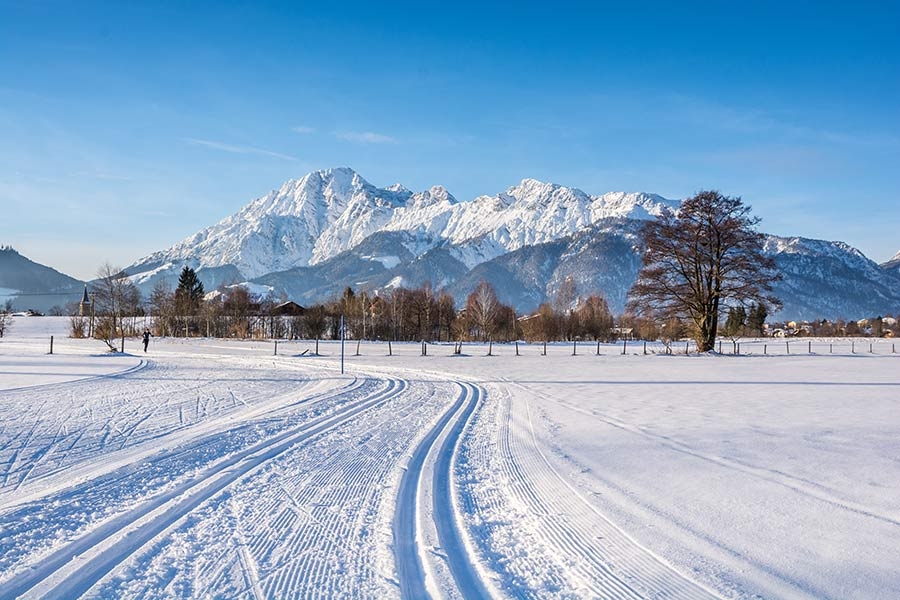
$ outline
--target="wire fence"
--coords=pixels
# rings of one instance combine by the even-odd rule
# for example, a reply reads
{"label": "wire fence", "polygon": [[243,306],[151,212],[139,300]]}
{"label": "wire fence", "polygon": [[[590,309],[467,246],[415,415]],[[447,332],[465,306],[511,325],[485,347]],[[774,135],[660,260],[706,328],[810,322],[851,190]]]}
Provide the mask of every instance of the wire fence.
{"label": "wire fence", "polygon": [[[622,340],[610,343],[586,341],[544,342],[397,342],[362,340],[346,340],[343,354],[348,357],[385,355],[408,356],[547,356],[698,356],[696,344],[691,340],[681,340],[673,342]],[[900,355],[900,345],[893,339],[869,338],[797,338],[788,340],[773,338],[731,338],[717,341],[715,350],[708,354],[724,356],[771,356],[775,357],[802,356]],[[281,355],[334,356],[340,353],[340,341],[328,340],[272,340],[273,353]]]}

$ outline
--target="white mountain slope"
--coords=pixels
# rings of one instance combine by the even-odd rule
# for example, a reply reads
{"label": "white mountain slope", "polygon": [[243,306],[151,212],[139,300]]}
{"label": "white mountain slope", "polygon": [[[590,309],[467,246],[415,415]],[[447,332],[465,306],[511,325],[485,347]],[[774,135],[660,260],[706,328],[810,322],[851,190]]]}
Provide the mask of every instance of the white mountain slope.
{"label": "white mountain slope", "polygon": [[898,251],[891,259],[881,265],[883,269],[895,272],[896,274],[900,274],[900,251]]}
{"label": "white mountain slope", "polygon": [[311,173],[298,180],[290,180],[278,189],[253,201],[237,213],[167,249],[144,258],[127,269],[138,284],[145,284],[148,277],[158,276],[170,271],[179,271],[184,263],[199,269],[234,265],[243,277],[250,278],[274,271],[315,263],[349,248],[383,226],[390,218],[395,208],[403,205],[411,193],[403,188],[377,189],[350,169],[343,168]]}
{"label": "white mountain slope", "polygon": [[855,318],[895,312],[900,303],[900,279],[862,254],[859,250],[843,242],[817,240],[798,237],[781,237],[769,235],[765,245],[765,251],[774,258],[783,279],[775,284],[775,293],[784,303],[782,314],[794,319]]}
{"label": "white mountain slope", "polygon": [[140,260],[126,269],[141,288],[148,289],[160,278],[173,282],[184,264],[199,270],[229,267],[248,280],[270,273],[324,262],[351,248],[378,230],[412,233],[407,249],[417,257],[440,245],[449,245],[455,257],[470,268],[513,250],[570,235],[606,217],[648,218],[659,214],[663,207],[677,207],[678,203],[655,195],[615,193],[592,197],[579,190],[529,179],[495,196],[481,196],[469,202],[459,202],[440,185],[415,194],[399,185],[378,189],[348,167],[313,172],[255,200],[235,214],[169,248]]}
{"label": "white mountain slope", "polygon": [[[485,261],[524,247],[548,242],[573,234],[609,217],[647,218],[658,215],[665,206],[677,207],[678,203],[654,195],[613,193],[592,197],[577,189],[525,178],[519,185],[495,196],[481,196],[470,202],[457,204],[450,208],[443,230],[437,232],[438,237],[456,247],[455,256],[470,268]],[[409,229],[401,225],[398,229]]]}

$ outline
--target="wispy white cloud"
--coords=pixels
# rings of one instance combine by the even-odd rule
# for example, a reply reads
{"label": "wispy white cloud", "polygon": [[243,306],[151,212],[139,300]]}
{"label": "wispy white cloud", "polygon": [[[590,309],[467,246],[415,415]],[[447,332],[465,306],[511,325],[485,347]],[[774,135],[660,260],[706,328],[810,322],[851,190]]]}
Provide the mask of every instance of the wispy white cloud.
{"label": "wispy white cloud", "polygon": [[358,143],[377,144],[393,144],[398,143],[396,139],[390,136],[373,132],[336,132],[336,137],[344,140]]}
{"label": "wispy white cloud", "polygon": [[292,161],[297,161],[295,157],[288,155],[251,146],[234,145],[215,141],[192,138],[182,138],[182,140],[190,144],[214,149],[230,153],[239,154],[250,154],[266,156]]}
{"label": "wispy white cloud", "polygon": [[315,133],[316,129],[311,127],[310,126],[299,126],[291,127],[291,131],[303,135]]}

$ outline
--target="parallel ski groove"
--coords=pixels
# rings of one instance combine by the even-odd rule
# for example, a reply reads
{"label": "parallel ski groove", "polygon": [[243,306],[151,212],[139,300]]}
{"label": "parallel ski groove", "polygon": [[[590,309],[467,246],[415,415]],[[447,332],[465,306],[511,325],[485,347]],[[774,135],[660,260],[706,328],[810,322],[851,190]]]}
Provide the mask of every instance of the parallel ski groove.
{"label": "parallel ski groove", "polygon": [[[461,390],[457,399],[419,443],[411,455],[399,487],[393,525],[394,553],[401,595],[404,599],[419,599],[428,597],[423,559],[428,550],[419,547],[418,516],[423,509],[420,504],[419,491],[426,461],[434,459],[435,465],[431,486],[433,490],[433,516],[444,555],[458,591],[465,597],[489,597],[476,573],[461,537],[454,515],[455,511],[451,495],[452,461],[458,439],[467,420],[477,405],[480,397],[479,389],[469,384],[459,382]],[[436,447],[437,439],[446,432],[446,436],[440,447]]]}
{"label": "parallel ski groove", "polygon": [[[406,386],[405,381],[388,380],[385,389],[373,395],[350,404],[333,415],[325,416],[264,441],[208,468],[192,479],[97,528],[86,536],[69,544],[43,560],[39,568],[19,574],[0,586],[0,597],[17,597],[54,575],[75,555],[80,555],[102,545],[108,545],[100,554],[67,576],[66,580],[43,597],[66,599],[78,597],[84,593],[118,564],[202,503],[229,485],[300,441],[337,426],[361,412],[398,394]],[[129,535],[109,545],[108,541],[125,528],[130,528]]]}

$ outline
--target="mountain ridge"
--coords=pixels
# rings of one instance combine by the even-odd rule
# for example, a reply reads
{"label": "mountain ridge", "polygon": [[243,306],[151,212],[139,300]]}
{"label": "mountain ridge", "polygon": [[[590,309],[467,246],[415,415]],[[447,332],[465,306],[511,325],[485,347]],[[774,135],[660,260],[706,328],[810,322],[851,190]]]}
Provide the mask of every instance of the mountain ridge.
{"label": "mountain ridge", "polygon": [[[663,210],[676,210],[681,202],[642,192],[614,192],[593,196],[579,189],[527,178],[501,192],[460,201],[441,185],[416,193],[399,184],[379,189],[347,166],[315,172],[290,180],[231,215],[172,246],[135,262],[125,270],[145,293],[161,280],[172,288],[183,265],[194,268],[209,290],[225,283],[250,282],[268,287],[273,293],[308,303],[326,300],[347,286],[379,292],[401,285],[416,286],[428,281],[435,287],[449,288],[460,303],[479,277],[496,281],[500,298],[526,311],[552,298],[564,277],[576,279],[583,294],[604,292],[614,311],[624,309],[624,298],[640,265],[639,230],[641,222],[657,217]],[[766,248],[789,278],[775,287],[787,296],[782,314],[797,318],[827,318],[856,316],[855,311],[895,312],[900,309],[900,273],[876,264],[848,244],[806,238],[767,236]],[[545,263],[538,283],[532,272],[539,257]]]}
{"label": "mountain ridge", "polygon": [[[196,269],[234,265],[247,280],[276,271],[315,265],[351,248],[376,231],[408,231],[417,234],[410,250],[418,255],[448,242],[457,249],[457,258],[471,267],[511,250],[555,239],[575,232],[605,217],[633,215],[637,218],[652,218],[665,206],[674,208],[679,203],[652,194],[615,192],[593,197],[578,189],[527,179],[494,196],[483,195],[462,203],[440,185],[416,194],[399,185],[378,189],[348,167],[315,171],[297,180],[289,180],[279,188],[250,202],[236,213],[166,249],[137,260],[126,269],[141,287],[158,274],[158,268],[169,263],[173,272],[186,265]],[[532,218],[539,211],[541,220]]]}
{"label": "mountain ridge", "polygon": [[56,306],[61,308],[70,302],[79,300],[83,291],[84,282],[49,267],[33,261],[22,255],[10,246],[2,246],[0,250],[0,307],[10,300],[14,310],[34,309],[45,312]]}

